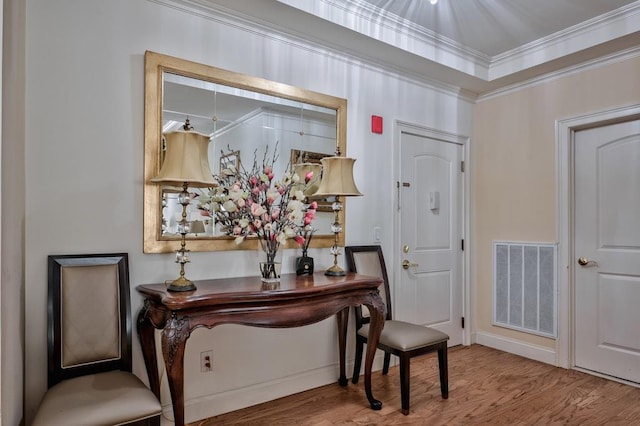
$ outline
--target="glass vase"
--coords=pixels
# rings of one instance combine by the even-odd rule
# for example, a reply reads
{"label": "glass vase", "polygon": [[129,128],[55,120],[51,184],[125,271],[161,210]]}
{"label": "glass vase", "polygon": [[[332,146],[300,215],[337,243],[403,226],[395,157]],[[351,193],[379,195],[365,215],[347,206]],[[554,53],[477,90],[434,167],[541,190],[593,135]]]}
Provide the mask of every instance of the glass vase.
{"label": "glass vase", "polygon": [[264,283],[271,284],[280,282],[281,270],[281,262],[282,254],[280,250],[276,249],[277,250],[260,250],[260,255],[259,264],[261,280]]}

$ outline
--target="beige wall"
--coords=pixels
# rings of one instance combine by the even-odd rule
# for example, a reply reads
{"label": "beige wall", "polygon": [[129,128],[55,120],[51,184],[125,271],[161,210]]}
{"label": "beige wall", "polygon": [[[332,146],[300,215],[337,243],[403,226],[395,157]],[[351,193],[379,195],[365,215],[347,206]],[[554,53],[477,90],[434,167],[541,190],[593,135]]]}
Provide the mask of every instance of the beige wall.
{"label": "beige wall", "polygon": [[492,242],[496,240],[531,242],[557,242],[556,223],[556,120],[633,104],[640,103],[640,58],[636,57],[549,80],[543,83],[479,101],[474,111],[474,125],[472,141],[472,188],[474,192],[473,219],[472,275],[475,300],[474,318],[475,332],[492,334],[550,348],[554,348],[554,340],[492,326]]}

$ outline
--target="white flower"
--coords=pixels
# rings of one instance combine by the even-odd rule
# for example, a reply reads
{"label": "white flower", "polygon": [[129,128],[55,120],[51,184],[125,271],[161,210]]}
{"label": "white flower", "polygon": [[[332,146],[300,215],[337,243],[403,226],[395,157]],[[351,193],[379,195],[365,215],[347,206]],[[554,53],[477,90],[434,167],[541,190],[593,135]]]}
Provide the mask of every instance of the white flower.
{"label": "white flower", "polygon": [[277,239],[278,243],[281,244],[285,244],[287,239],[287,237],[284,232],[282,232],[278,234]]}
{"label": "white flower", "polygon": [[237,211],[237,207],[235,203],[232,201],[231,200],[227,200],[223,205],[224,210],[231,213]]}

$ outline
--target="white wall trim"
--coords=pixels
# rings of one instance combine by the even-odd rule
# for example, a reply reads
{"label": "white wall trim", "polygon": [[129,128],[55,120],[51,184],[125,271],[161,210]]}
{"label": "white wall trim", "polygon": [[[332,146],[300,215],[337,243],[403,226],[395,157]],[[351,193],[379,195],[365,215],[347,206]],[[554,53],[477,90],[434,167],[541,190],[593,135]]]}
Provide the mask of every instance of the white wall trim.
{"label": "white wall trim", "polygon": [[[245,408],[326,385],[334,385],[339,392],[338,375],[339,365],[335,363],[327,366],[256,384],[232,390],[185,400],[185,419],[186,423],[196,422],[202,419],[211,417]],[[172,404],[163,404],[162,411],[162,426],[174,423],[165,423],[167,421],[174,422]],[[373,373],[382,369],[383,359],[383,351],[377,350],[372,369]],[[357,385],[350,384],[350,380],[353,369],[353,362],[346,362],[346,375],[349,379],[349,386],[363,386],[363,376]],[[393,366],[396,360],[392,359]],[[364,407],[367,401],[363,401]]]}
{"label": "white wall trim", "polygon": [[481,102],[526,88],[538,86],[558,79],[577,74],[600,67],[631,59],[640,56],[640,47],[635,46],[621,51],[572,66],[568,67],[533,78],[526,81],[502,87],[492,91],[486,92],[478,97],[477,102]]}
{"label": "white wall trim", "polygon": [[484,332],[475,332],[473,335],[473,341],[478,344],[514,354],[530,359],[552,365],[556,365],[556,352],[548,348],[501,336]]}
{"label": "white wall trim", "polygon": [[636,104],[559,120],[556,121],[556,153],[557,211],[556,221],[557,225],[556,233],[559,245],[558,280],[558,337],[556,341],[556,365],[566,368],[574,367],[573,340],[573,273],[574,269],[573,236],[573,185],[574,164],[573,151],[574,135],[577,130],[601,126],[618,121],[624,121],[640,115],[640,104]]}

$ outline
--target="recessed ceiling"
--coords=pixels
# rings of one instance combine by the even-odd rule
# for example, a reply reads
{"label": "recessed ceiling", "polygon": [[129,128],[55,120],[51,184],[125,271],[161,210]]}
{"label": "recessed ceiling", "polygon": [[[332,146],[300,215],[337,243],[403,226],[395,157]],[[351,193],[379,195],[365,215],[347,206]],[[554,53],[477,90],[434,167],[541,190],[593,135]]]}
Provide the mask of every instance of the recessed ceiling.
{"label": "recessed ceiling", "polygon": [[337,50],[413,78],[476,94],[484,94],[562,70],[621,54],[632,54],[640,50],[640,0],[440,0],[433,6],[429,0],[272,0],[249,1],[227,0],[156,0],[206,9],[229,15],[299,38]]}
{"label": "recessed ceiling", "polygon": [[405,20],[423,29],[447,38],[457,44],[476,51],[489,57],[500,55],[557,33],[561,33],[572,27],[583,25],[588,21],[604,16],[636,1],[634,0],[440,0],[433,6],[429,0],[363,0],[363,7],[369,7],[381,14],[394,15],[394,19]]}

